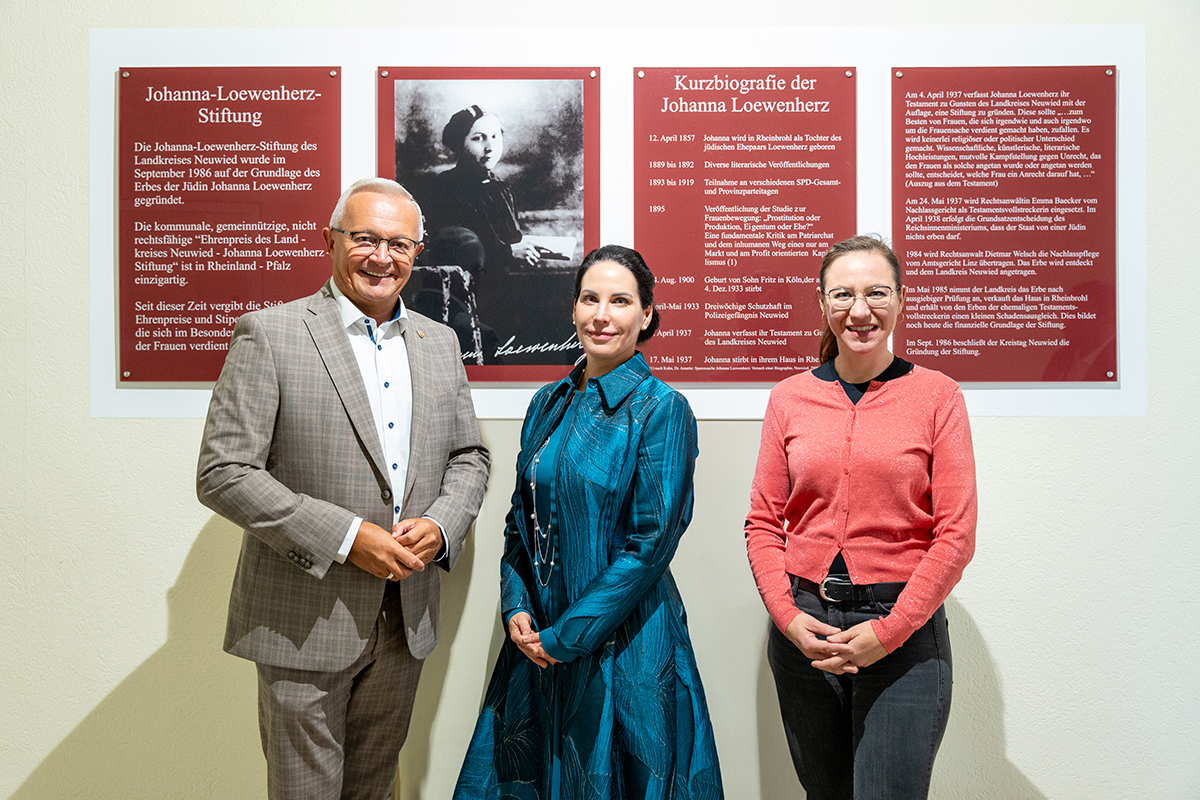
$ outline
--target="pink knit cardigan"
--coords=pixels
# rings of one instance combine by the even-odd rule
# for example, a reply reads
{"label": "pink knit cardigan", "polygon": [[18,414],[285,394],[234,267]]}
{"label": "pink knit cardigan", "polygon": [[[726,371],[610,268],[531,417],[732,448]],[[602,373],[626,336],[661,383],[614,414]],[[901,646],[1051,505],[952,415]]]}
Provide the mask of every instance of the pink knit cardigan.
{"label": "pink knit cardigan", "polygon": [[783,632],[798,613],[791,594],[789,574],[821,581],[840,549],[854,584],[908,581],[889,615],[871,622],[875,633],[889,653],[899,646],[937,610],[961,576],[974,551],[977,505],[974,459],[964,397],[955,382],[938,372],[915,366],[908,374],[885,382],[874,381],[856,406],[837,382],[823,381],[808,371],[780,382],[772,391],[765,415],[745,532],[749,560],[760,594],[776,626]]}

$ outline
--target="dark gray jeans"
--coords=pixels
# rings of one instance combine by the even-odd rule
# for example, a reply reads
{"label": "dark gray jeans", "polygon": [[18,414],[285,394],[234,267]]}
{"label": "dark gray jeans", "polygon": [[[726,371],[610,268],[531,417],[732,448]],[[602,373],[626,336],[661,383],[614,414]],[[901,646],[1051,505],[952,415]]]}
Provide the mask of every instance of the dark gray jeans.
{"label": "dark gray jeans", "polygon": [[[812,667],[809,659],[772,625],[768,642],[768,660],[774,674],[786,736],[797,774],[809,800],[918,800],[927,797],[933,763],[947,724],[951,700],[952,662],[944,607],[940,607],[929,621],[894,652],[854,674],[836,676]],[[885,616],[892,604],[861,605],[829,603],[798,588],[794,592],[797,608],[843,630],[864,621]]]}

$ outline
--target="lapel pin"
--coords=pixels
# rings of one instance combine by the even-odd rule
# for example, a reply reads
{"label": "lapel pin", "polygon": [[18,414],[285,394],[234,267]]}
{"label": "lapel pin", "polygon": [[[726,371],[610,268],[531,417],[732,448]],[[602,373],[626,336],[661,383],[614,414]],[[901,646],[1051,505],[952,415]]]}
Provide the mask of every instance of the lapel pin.
{"label": "lapel pin", "polygon": [[417,333],[420,338],[424,338],[425,333],[421,330],[418,330]]}

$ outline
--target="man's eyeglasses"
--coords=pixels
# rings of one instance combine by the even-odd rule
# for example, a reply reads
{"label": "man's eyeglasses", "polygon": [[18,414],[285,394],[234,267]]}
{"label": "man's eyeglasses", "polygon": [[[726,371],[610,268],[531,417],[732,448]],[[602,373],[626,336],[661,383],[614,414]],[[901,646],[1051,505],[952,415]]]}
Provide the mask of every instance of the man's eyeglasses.
{"label": "man's eyeglasses", "polygon": [[330,229],[348,236],[351,241],[351,249],[362,251],[375,251],[381,242],[385,242],[390,253],[395,258],[409,260],[415,257],[420,247],[418,242],[403,236],[386,239],[368,231],[347,231],[332,227]]}
{"label": "man's eyeglasses", "polygon": [[834,309],[845,310],[852,307],[858,296],[862,296],[865,302],[870,306],[876,308],[886,307],[890,303],[895,292],[890,286],[873,286],[861,292],[853,292],[845,288],[837,288],[827,291],[826,296],[830,304]]}

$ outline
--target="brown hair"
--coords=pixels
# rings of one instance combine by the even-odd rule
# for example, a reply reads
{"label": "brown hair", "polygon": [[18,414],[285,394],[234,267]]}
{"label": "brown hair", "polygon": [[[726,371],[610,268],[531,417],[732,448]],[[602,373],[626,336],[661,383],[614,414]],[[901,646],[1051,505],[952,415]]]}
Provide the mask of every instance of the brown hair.
{"label": "brown hair", "polygon": [[[853,252],[865,252],[879,254],[889,263],[898,292],[902,287],[902,266],[896,254],[883,238],[874,234],[855,236],[832,245],[823,258],[819,274],[820,291],[823,295],[826,290],[826,275],[831,266],[838,258]],[[834,359],[838,354],[837,341],[829,327],[827,319],[823,316],[823,327],[819,347],[819,362],[823,364]]]}

